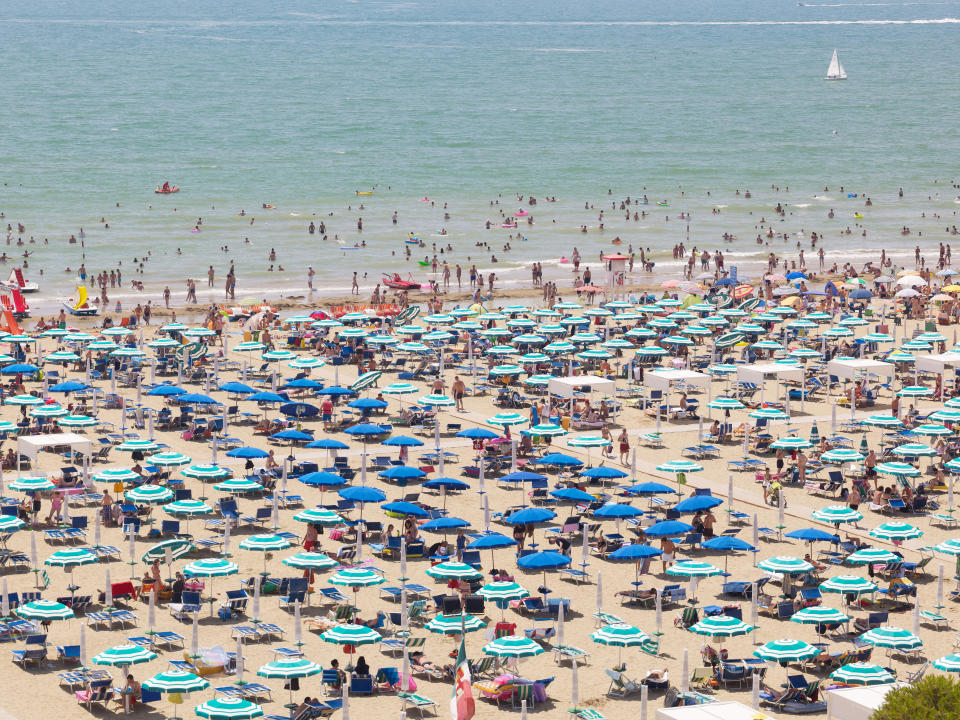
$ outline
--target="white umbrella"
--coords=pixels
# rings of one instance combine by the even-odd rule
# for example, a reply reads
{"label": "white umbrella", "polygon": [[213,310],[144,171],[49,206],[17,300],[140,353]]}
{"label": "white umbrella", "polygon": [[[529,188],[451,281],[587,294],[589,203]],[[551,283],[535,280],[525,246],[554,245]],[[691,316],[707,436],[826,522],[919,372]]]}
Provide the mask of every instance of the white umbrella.
{"label": "white umbrella", "polygon": [[920,614],[919,601],[917,598],[914,603],[913,614],[913,631],[914,635],[919,635],[920,631]]}
{"label": "white umbrella", "polygon": [[656,608],[655,621],[656,633],[658,636],[662,635],[662,598],[660,593],[658,592],[655,597],[655,610]]}
{"label": "white umbrella", "polygon": [[301,606],[300,602],[296,601],[294,607],[294,643],[297,648],[301,648],[303,646],[302,637]]}
{"label": "white umbrella", "polygon": [[556,624],[556,642],[557,646],[564,647],[564,637],[565,615],[562,601],[558,607],[558,612]]}
{"label": "white umbrella", "polygon": [[343,682],[342,712],[341,719],[344,720],[349,720],[349,688],[350,682]]}
{"label": "white umbrella", "polygon": [[230,554],[230,526],[231,524],[229,518],[224,524],[223,542],[223,546],[222,555],[227,558]]}
{"label": "white umbrella", "polygon": [[598,614],[602,612],[603,601],[602,598],[602,573],[598,571],[597,578],[596,601],[596,610]]}
{"label": "white umbrella", "polygon": [[5,577],[2,580],[2,598],[0,598],[0,612],[4,618],[10,617],[10,604],[8,594],[7,581]]}
{"label": "white umbrella", "polygon": [[192,633],[191,640],[191,657],[195,658],[199,657],[199,623],[198,625],[199,612],[195,611],[193,615]]}
{"label": "white umbrella", "polygon": [[155,615],[155,604],[156,592],[149,592],[148,613],[148,635],[153,635],[156,620]]}
{"label": "white umbrella", "polygon": [[113,603],[111,577],[110,568],[105,568],[105,590],[104,607],[111,607]]}
{"label": "white umbrella", "polygon": [[759,711],[760,707],[760,673],[752,673],[752,708]]}
{"label": "white umbrella", "polygon": [[252,619],[259,619],[260,604],[261,586],[262,577],[258,575],[254,577],[254,589],[252,609],[253,614]]}
{"label": "white umbrella", "polygon": [[645,683],[641,687],[641,701],[640,716],[639,720],[647,720],[648,696],[649,688]]}
{"label": "white umbrella", "polygon": [[572,662],[571,665],[572,669],[571,688],[571,704],[573,708],[577,708],[579,703],[579,693],[578,670],[578,662]]}
{"label": "white umbrella", "polygon": [[236,683],[241,686],[244,682],[244,670],[245,670],[243,654],[243,644],[242,635],[238,635],[237,639],[236,650],[235,673]]}
{"label": "white umbrella", "polygon": [[689,689],[689,680],[688,657],[688,648],[684,646],[682,659],[680,683],[680,693],[687,693]]}

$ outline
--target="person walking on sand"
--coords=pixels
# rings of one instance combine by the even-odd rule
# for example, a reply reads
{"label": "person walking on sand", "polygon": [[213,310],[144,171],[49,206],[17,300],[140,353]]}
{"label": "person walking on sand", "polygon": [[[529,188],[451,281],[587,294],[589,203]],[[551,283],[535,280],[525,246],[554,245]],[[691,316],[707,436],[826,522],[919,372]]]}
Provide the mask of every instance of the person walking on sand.
{"label": "person walking on sand", "polygon": [[459,376],[455,376],[452,387],[452,391],[456,404],[456,410],[463,413],[465,410],[463,403],[463,399],[465,394],[465,384]]}
{"label": "person walking on sand", "polygon": [[625,467],[628,463],[630,445],[626,428],[623,428],[618,438],[620,461]]}

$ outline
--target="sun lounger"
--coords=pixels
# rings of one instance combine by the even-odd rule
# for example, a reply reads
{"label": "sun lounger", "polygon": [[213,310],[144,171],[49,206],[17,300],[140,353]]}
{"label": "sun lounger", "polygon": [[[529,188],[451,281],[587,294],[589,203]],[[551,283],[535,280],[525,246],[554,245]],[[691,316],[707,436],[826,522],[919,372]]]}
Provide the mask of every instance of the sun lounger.
{"label": "sun lounger", "polygon": [[437,703],[421,695],[413,693],[406,693],[402,692],[397,694],[402,703],[402,708],[405,712],[408,705],[418,710],[421,718],[424,716],[424,710],[430,710],[434,715],[438,715],[436,709]]}
{"label": "sun lounger", "polygon": [[555,645],[552,649],[556,663],[559,665],[568,660],[572,663],[586,664],[589,657],[590,653],[574,646],[562,645]]}

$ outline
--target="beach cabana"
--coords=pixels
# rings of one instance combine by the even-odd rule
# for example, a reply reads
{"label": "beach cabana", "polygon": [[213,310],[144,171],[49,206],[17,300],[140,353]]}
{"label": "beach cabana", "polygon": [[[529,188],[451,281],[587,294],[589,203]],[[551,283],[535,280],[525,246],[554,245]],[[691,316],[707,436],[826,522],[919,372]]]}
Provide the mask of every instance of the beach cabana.
{"label": "beach cabana", "polygon": [[[827,365],[827,372],[829,376],[834,376],[841,380],[850,381],[863,380],[865,391],[870,379],[875,378],[879,379],[879,383],[888,383],[892,385],[895,378],[896,364],[861,358],[838,357],[832,360]],[[855,408],[855,403],[851,403],[851,413]],[[852,386],[850,392],[854,392]]]}
{"label": "beach cabana", "polygon": [[31,462],[31,466],[36,466],[39,453],[45,448],[58,447],[69,447],[72,454],[82,453],[86,459],[92,457],[93,451],[93,443],[90,438],[74,433],[57,433],[49,434],[22,436],[17,438],[17,448],[18,456],[27,456]]}
{"label": "beach cabana", "polygon": [[[565,400],[572,400],[580,394],[586,394],[593,404],[594,396],[607,397],[615,400],[616,394],[616,381],[592,375],[577,375],[579,376],[555,377],[550,379],[548,383],[548,393],[550,397],[556,396]],[[616,405],[614,401],[612,416],[616,417]]]}
{"label": "beach cabana", "polygon": [[699,387],[708,392],[708,401],[712,399],[711,386],[712,376],[707,373],[703,373],[682,369],[652,369],[644,375],[644,385],[652,390],[658,390],[662,392],[666,407],[666,415],[669,416],[670,410],[669,396],[672,389],[685,389],[691,387]]}
{"label": "beach cabana", "polygon": [[949,351],[944,353],[938,354],[924,355],[916,356],[914,364],[914,369],[916,373],[925,372],[933,373],[939,375],[943,379],[948,368],[953,368],[955,375],[960,369],[960,352],[954,351]]}
{"label": "beach cabana", "polygon": [[906,683],[899,683],[889,682],[881,684],[862,687],[850,687],[833,689],[825,692],[827,703],[827,716],[829,720],[839,719],[848,720],[868,720],[883,703],[886,695],[890,690],[906,685]]}
{"label": "beach cabana", "polygon": [[760,403],[763,404],[764,384],[767,379],[775,379],[777,383],[777,390],[775,397],[779,396],[779,385],[781,381],[796,381],[802,385],[805,381],[805,371],[802,365],[797,365],[781,363],[756,363],[737,367],[737,381],[756,384],[760,389]]}

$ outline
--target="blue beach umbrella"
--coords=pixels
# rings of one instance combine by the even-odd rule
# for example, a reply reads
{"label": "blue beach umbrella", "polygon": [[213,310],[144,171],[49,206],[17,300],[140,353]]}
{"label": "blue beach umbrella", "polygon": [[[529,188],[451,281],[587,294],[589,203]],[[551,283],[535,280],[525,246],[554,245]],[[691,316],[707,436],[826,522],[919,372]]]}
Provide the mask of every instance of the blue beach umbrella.
{"label": "blue beach umbrella", "polygon": [[518,483],[527,482],[531,482],[537,480],[547,480],[546,476],[527,471],[516,471],[505,475],[500,478],[500,482]]}
{"label": "blue beach umbrella", "polygon": [[252,402],[265,403],[285,403],[290,399],[285,395],[267,391],[261,391],[249,396],[245,399]]}
{"label": "blue beach umbrella", "polygon": [[550,521],[556,517],[556,513],[545,508],[530,507],[513,513],[503,520],[510,525],[518,525],[535,524]]}
{"label": "blue beach umbrella", "polygon": [[435,478],[423,483],[422,487],[429,489],[436,489],[455,490],[457,491],[469,489],[470,485],[463,481],[457,479],[441,477],[442,478]]}
{"label": "blue beach umbrella", "polygon": [[319,407],[305,403],[284,403],[279,408],[279,412],[283,415],[287,417],[308,418],[317,416],[320,412]]}
{"label": "blue beach umbrella", "polygon": [[462,438],[487,440],[499,437],[498,434],[488,429],[487,428],[476,428],[469,428],[456,433],[455,437],[460,437]]}
{"label": "blue beach umbrella", "polygon": [[382,441],[381,445],[393,447],[418,447],[423,446],[424,443],[420,440],[413,437],[402,435],[395,435],[397,436],[392,436]]}
{"label": "blue beach umbrella", "polygon": [[425,472],[416,467],[400,465],[389,468],[384,471],[379,473],[379,477],[390,480],[398,481],[402,481],[418,479],[425,477]]}
{"label": "blue beach umbrella", "polygon": [[199,393],[184,393],[176,396],[178,402],[186,404],[200,404],[205,405],[218,404],[218,401],[207,395]]}
{"label": "blue beach umbrella", "polygon": [[599,467],[590,468],[580,473],[581,477],[597,479],[620,479],[628,477],[628,473],[616,468],[605,466],[597,466]]}
{"label": "blue beach umbrella", "polygon": [[672,520],[665,520],[656,523],[644,530],[644,534],[649,537],[661,537],[677,535],[681,535],[694,530],[693,526],[684,522]]}
{"label": "blue beach umbrella", "polygon": [[445,532],[449,530],[469,527],[470,523],[466,520],[459,518],[448,516],[433,519],[419,526],[421,530],[436,532]]}
{"label": "blue beach umbrella", "polygon": [[308,449],[342,450],[348,449],[350,447],[341,441],[331,438],[322,438],[306,444],[304,447]]}
{"label": "blue beach umbrella", "polygon": [[253,394],[257,391],[250,386],[240,382],[233,381],[220,385],[218,389],[229,394],[240,395],[249,395]]}
{"label": "blue beach umbrella", "polygon": [[310,486],[321,487],[341,487],[347,483],[346,479],[339,475],[331,472],[321,471],[303,474],[298,478],[300,482]]}
{"label": "blue beach umbrella", "polygon": [[575,457],[561,453],[552,453],[542,457],[540,460],[541,463],[546,465],[567,466],[578,466],[583,465],[583,461]]}
{"label": "blue beach umbrella", "polygon": [[271,439],[279,440],[302,441],[310,441],[314,439],[312,435],[295,429],[289,429],[270,435]]}
{"label": "blue beach umbrella", "polygon": [[626,492],[631,494],[640,495],[669,494],[675,494],[677,489],[661,483],[652,481],[650,482],[640,483],[626,488]]}
{"label": "blue beach umbrella", "polygon": [[381,510],[388,513],[392,513],[400,515],[407,515],[420,518],[430,517],[431,513],[418,505],[410,502],[402,501],[397,501],[381,505]]}
{"label": "blue beach umbrella", "polygon": [[378,489],[366,486],[350,486],[339,490],[338,494],[344,499],[362,503],[372,502],[377,503],[383,502],[386,498],[386,495]]}
{"label": "blue beach umbrella", "polygon": [[683,513],[694,513],[710,509],[723,503],[722,499],[709,495],[695,495],[678,502],[674,509],[678,512]]}
{"label": "blue beach umbrella", "polygon": [[234,448],[226,452],[226,457],[249,459],[256,459],[269,457],[269,453],[261,449],[248,446],[243,446],[245,447]]}
{"label": "blue beach umbrella", "polygon": [[570,487],[550,491],[549,494],[559,500],[582,503],[584,502],[589,503],[593,502],[596,498],[592,495],[575,487]]}
{"label": "blue beach umbrella", "polygon": [[185,389],[175,385],[169,384],[160,384],[148,390],[145,394],[149,396],[178,396],[188,393]]}

